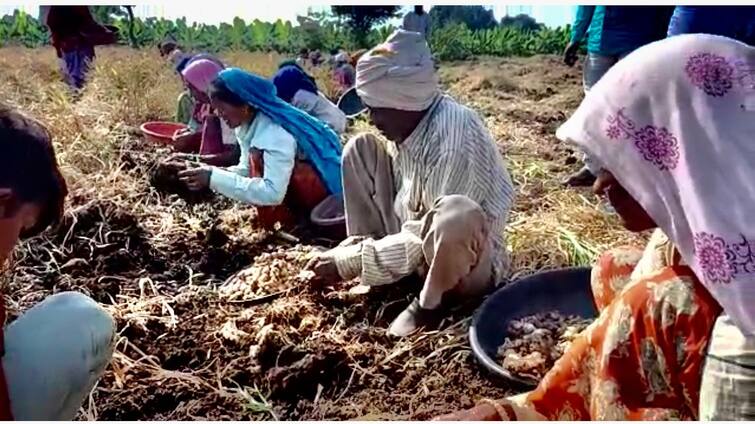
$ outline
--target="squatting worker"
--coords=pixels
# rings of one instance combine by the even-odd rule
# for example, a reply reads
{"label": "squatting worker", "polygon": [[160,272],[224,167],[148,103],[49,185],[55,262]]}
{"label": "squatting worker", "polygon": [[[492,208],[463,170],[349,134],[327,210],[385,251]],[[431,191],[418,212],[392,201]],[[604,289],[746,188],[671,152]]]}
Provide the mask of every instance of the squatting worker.
{"label": "squatting worker", "polygon": [[345,148],[342,168],[348,239],[340,246],[313,259],[309,266],[321,279],[328,281],[360,277],[362,285],[373,286],[393,283],[419,270],[426,278],[418,298],[390,325],[389,334],[403,336],[422,326],[436,326],[448,304],[486,294],[507,271],[504,237],[504,227],[514,196],[514,192],[509,174],[494,141],[477,114],[440,91],[430,51],[425,40],[419,33],[397,30],[385,42],[364,55],[358,62],[356,87],[360,96],[369,109],[371,121],[389,141],[383,140],[371,134],[361,134],[350,140]]}
{"label": "squatting worker", "polygon": [[205,166],[184,171],[179,175],[191,190],[201,190],[207,188],[228,197],[257,207],[259,224],[271,230],[277,222],[284,226],[295,223],[295,218],[308,217],[311,210],[329,195],[341,193],[341,144],[339,138],[325,123],[290,105],[278,97],[273,82],[234,67],[221,72],[211,85],[208,93],[212,106],[235,132],[240,148],[240,158],[237,165],[226,168]]}
{"label": "squatting worker", "polygon": [[[69,421],[74,419],[78,410],[109,363],[113,353],[115,325],[111,316],[92,299],[78,292],[63,292],[48,297],[27,311],[5,328],[0,327],[0,351],[3,355],[0,370],[0,420],[18,420]],[[33,236],[60,219],[67,190],[65,181],[59,171],[49,133],[41,124],[0,103],[0,268],[4,268],[19,239]],[[0,301],[0,321],[4,324],[6,316],[4,302]]]}

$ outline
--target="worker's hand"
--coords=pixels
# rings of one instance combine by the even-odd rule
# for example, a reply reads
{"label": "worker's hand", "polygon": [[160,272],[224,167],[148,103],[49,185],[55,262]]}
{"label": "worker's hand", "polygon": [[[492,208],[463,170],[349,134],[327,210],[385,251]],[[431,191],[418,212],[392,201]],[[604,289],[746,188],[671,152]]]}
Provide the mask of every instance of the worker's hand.
{"label": "worker's hand", "polygon": [[201,134],[192,131],[188,129],[181,131],[176,133],[172,138],[173,142],[172,145],[175,150],[181,152],[188,152],[192,151],[192,146],[198,146],[198,143],[201,143]]}
{"label": "worker's hand", "polygon": [[483,403],[472,408],[465,410],[455,412],[434,418],[433,421],[500,421],[501,417],[493,406],[487,403]]}
{"label": "worker's hand", "polygon": [[178,143],[187,140],[193,136],[195,136],[193,131],[186,129],[188,130],[183,130],[178,132],[173,135],[172,139],[174,143]]}
{"label": "worker's hand", "polygon": [[577,56],[579,49],[579,43],[570,42],[567,46],[564,52],[564,63],[569,66],[573,66],[577,62],[578,56]]}
{"label": "worker's hand", "polygon": [[179,138],[190,134],[194,132],[189,128],[183,128],[185,129],[178,130],[173,134],[172,139],[175,141]]}
{"label": "worker's hand", "polygon": [[339,273],[334,260],[331,256],[324,254],[318,253],[309,261],[304,270],[312,271],[315,275],[314,279],[317,284],[324,285],[334,284],[342,279]]}
{"label": "worker's hand", "polygon": [[185,153],[176,153],[170,155],[164,162],[175,164],[181,163],[185,169],[190,162],[196,162],[198,155]]}
{"label": "worker's hand", "polygon": [[186,184],[189,189],[193,191],[200,191],[209,187],[212,169],[205,167],[197,167],[184,170],[178,173],[179,179]]}

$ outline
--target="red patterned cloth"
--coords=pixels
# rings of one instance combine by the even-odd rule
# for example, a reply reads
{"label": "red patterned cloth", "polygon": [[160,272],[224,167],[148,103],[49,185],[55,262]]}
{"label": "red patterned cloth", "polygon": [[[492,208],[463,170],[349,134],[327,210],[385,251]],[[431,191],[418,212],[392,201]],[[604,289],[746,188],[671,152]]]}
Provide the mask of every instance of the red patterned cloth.
{"label": "red patterned cloth", "polygon": [[[284,227],[294,224],[297,216],[304,216],[308,217],[311,210],[327,197],[328,193],[322,181],[312,166],[305,162],[297,160],[290,179],[287,193],[282,205],[257,207],[258,215],[258,221],[265,229],[273,229],[276,223],[280,223]],[[262,152],[254,149],[250,156],[250,177],[262,177],[264,166]]]}
{"label": "red patterned cloth", "polygon": [[[697,419],[702,368],[711,330],[721,308],[687,266],[675,261],[664,263],[660,250],[650,245],[643,256],[639,249],[621,248],[607,252],[598,259],[592,274],[592,288],[596,304],[600,312],[599,318],[573,341],[570,347],[535,389],[518,401],[499,401],[501,418],[505,420],[529,419],[552,420],[650,420]],[[646,263],[653,262],[661,267],[633,274],[641,258]],[[658,256],[645,261],[648,254]],[[672,254],[668,258],[679,258]]]}

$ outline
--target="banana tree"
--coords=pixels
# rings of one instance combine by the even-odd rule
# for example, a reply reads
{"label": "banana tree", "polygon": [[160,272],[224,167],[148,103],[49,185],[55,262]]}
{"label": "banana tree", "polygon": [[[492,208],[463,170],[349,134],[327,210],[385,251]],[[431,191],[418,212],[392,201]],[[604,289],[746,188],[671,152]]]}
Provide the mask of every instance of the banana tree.
{"label": "banana tree", "polygon": [[272,37],[273,41],[273,47],[278,53],[283,53],[292,51],[291,38],[291,22],[284,23],[279,18],[273,25]]}
{"label": "banana tree", "polygon": [[263,50],[270,45],[269,41],[269,37],[270,31],[266,22],[263,22],[257,19],[256,19],[249,25],[252,44],[254,50]]}
{"label": "banana tree", "polygon": [[196,23],[193,23],[190,27],[186,23],[186,17],[181,17],[176,22],[176,35],[178,39],[177,41],[187,49],[192,50],[198,47],[201,42],[199,38],[199,32]]}
{"label": "banana tree", "polygon": [[226,33],[229,39],[229,46],[233,49],[240,50],[245,48],[250,44],[248,38],[248,28],[243,19],[236,17],[233,21],[233,25],[221,24],[220,31]]}
{"label": "banana tree", "polygon": [[159,19],[152,17],[145,19],[145,25],[150,29],[149,31],[150,43],[157,43],[161,42],[171,35],[175,35],[176,31],[176,27],[174,22],[161,18]]}
{"label": "banana tree", "polygon": [[134,21],[133,6],[122,6],[126,9],[128,20],[128,30],[129,44],[134,48],[138,47],[138,45],[134,33]]}

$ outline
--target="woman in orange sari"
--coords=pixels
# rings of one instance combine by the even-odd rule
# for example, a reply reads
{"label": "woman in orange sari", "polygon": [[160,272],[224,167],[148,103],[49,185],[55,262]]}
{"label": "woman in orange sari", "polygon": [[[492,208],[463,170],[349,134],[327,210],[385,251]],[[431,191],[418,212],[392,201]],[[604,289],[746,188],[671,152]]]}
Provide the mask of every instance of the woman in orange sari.
{"label": "woman in orange sari", "polygon": [[[630,232],[659,228],[643,256],[633,249],[618,249],[603,255],[593,270],[592,285],[596,305],[600,311],[598,319],[581,334],[534,391],[516,398],[484,401],[472,409],[439,418],[451,420],[561,420],[694,419],[712,416],[734,419],[749,418],[754,398],[752,374],[747,374],[755,332],[755,253],[755,234],[749,222],[755,203],[752,186],[755,151],[751,140],[755,130],[755,48],[726,38],[704,35],[685,35],[657,42],[637,50],[612,68],[595,87],[569,121],[556,134],[598,158],[604,167],[594,186],[595,193],[606,196]],[[708,344],[723,322],[734,335],[725,360],[740,370],[728,374],[718,371],[715,389],[703,392],[710,398],[700,402],[702,374],[718,356],[716,343]],[[725,396],[726,380],[741,393]]]}

